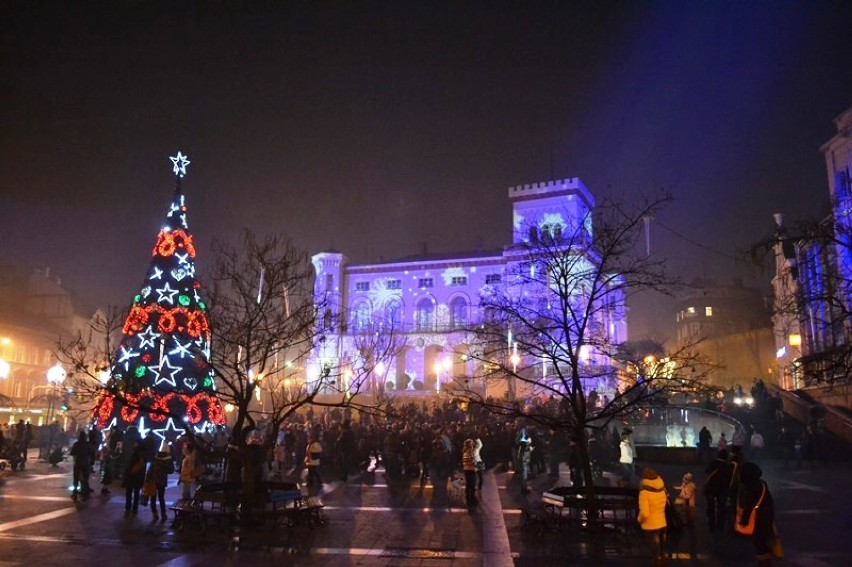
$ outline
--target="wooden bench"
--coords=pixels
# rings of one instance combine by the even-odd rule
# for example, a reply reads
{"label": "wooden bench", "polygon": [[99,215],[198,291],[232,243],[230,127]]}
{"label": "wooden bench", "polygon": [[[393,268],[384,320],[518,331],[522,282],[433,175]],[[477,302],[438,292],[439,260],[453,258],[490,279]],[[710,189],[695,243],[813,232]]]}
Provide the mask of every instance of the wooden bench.
{"label": "wooden bench", "polygon": [[170,508],[174,513],[173,527],[179,531],[189,528],[194,528],[200,533],[204,533],[210,525],[215,525],[221,529],[231,526],[235,521],[237,514],[239,494],[238,487],[227,483],[215,483],[217,484],[201,485],[191,499],[178,499]]}
{"label": "wooden bench", "polygon": [[586,494],[586,488],[572,487],[557,487],[542,494],[543,518],[528,518],[532,524],[534,520],[539,520],[550,527],[560,527],[569,526],[588,527],[592,520],[599,526],[607,526],[615,528],[630,528],[636,526],[638,511],[638,491],[631,488],[604,486],[595,486],[595,498],[597,510],[597,520],[589,517],[590,501]]}

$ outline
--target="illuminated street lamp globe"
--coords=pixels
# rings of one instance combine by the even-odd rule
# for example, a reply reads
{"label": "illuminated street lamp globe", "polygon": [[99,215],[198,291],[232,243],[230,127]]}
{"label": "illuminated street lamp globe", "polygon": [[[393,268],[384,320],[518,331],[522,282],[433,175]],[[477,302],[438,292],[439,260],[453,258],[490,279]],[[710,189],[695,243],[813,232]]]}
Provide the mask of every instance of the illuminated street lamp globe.
{"label": "illuminated street lamp globe", "polygon": [[111,372],[107,369],[102,369],[97,372],[97,378],[101,385],[106,386],[111,378]]}
{"label": "illuminated street lamp globe", "polygon": [[50,384],[54,386],[58,386],[65,382],[66,376],[66,372],[62,366],[58,363],[47,371],[47,379]]}

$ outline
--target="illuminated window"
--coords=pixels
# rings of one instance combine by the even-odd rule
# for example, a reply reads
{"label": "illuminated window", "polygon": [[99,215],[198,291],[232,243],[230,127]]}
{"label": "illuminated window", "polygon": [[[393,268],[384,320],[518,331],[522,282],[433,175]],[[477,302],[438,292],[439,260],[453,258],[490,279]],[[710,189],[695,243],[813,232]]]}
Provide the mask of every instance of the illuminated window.
{"label": "illuminated window", "polygon": [[398,299],[391,299],[387,304],[385,308],[385,316],[387,321],[391,324],[394,329],[400,329],[402,317],[402,305]]}
{"label": "illuminated window", "polygon": [[418,287],[422,289],[423,288],[430,288],[434,287],[434,282],[433,278],[420,278],[418,282]]}
{"label": "illuminated window", "polygon": [[696,312],[696,308],[694,307],[688,307],[686,310],[686,317],[690,317],[695,316]]}
{"label": "illuminated window", "polygon": [[386,288],[389,290],[398,290],[402,289],[402,285],[401,280],[397,279],[387,280],[387,284]]}
{"label": "illuminated window", "polygon": [[353,332],[366,332],[369,328],[371,311],[370,304],[366,301],[360,301],[355,307],[353,321]]}
{"label": "illuminated window", "polygon": [[370,287],[370,286],[369,282],[357,282],[355,286],[355,290],[360,292],[364,292],[369,291]]}
{"label": "illuminated window", "polygon": [[434,322],[434,304],[430,298],[423,298],[417,303],[415,317],[416,330],[425,331],[433,330]]}
{"label": "illuminated window", "polygon": [[451,279],[450,285],[453,286],[466,286],[467,284],[467,277],[465,276],[453,276]]}
{"label": "illuminated window", "polygon": [[708,317],[712,317],[713,315],[713,307],[711,306],[706,306],[705,309],[705,316]]}
{"label": "illuminated window", "polygon": [[799,334],[790,334],[788,337],[788,343],[790,346],[794,346],[796,347],[801,346],[801,335]]}
{"label": "illuminated window", "polygon": [[485,283],[488,284],[497,284],[501,283],[501,274],[488,274],[485,279]]}
{"label": "illuminated window", "polygon": [[467,301],[462,297],[456,297],[451,302],[450,306],[451,326],[454,328],[460,328],[467,324],[468,318],[468,308]]}

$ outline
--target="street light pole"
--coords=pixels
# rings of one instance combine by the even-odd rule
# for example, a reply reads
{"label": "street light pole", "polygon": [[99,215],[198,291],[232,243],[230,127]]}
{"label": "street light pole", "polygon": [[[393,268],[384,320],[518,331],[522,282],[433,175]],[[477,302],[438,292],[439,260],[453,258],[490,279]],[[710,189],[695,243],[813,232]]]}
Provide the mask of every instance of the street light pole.
{"label": "street light pole", "polygon": [[46,423],[49,433],[47,448],[47,454],[49,457],[56,432],[53,430],[51,421],[55,408],[55,399],[58,391],[66,378],[66,372],[59,362],[58,362],[47,371],[47,379],[51,387],[50,394],[48,400],[47,423]]}

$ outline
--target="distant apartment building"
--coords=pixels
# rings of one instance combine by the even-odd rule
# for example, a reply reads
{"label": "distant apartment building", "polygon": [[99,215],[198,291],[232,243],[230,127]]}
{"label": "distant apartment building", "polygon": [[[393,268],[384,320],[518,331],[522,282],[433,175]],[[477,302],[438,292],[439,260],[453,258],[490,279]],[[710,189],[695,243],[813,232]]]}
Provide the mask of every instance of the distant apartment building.
{"label": "distant apartment building", "polygon": [[729,283],[698,279],[693,281],[678,297],[676,304],[676,323],[678,344],[696,344],[696,352],[702,355],[715,366],[708,377],[709,382],[715,386],[729,388],[738,384],[746,387],[754,378],[766,379],[771,377],[774,370],[773,345],[769,309],[765,298],[760,290],[744,286],[740,280],[734,280]]}
{"label": "distant apartment building", "polygon": [[[318,301],[327,300],[330,306],[328,316],[343,321],[342,326],[327,336],[313,354],[306,370],[306,379],[310,383],[318,378],[324,369],[355,362],[358,357],[358,339],[364,332],[379,333],[391,331],[404,339],[402,346],[372,371],[369,389],[385,388],[397,391],[440,391],[443,384],[461,377],[477,378],[484,375],[482,364],[467,356],[475,338],[467,331],[487,316],[480,304],[480,297],[490,289],[510,285],[507,279],[523,255],[522,250],[544,234],[554,237],[571,232],[592,239],[591,213],[595,205],[594,198],[579,178],[574,178],[512,187],[507,192],[513,207],[511,239],[502,250],[473,252],[439,256],[427,255],[371,264],[349,264],[345,255],[337,251],[321,252],[312,257],[316,275],[314,294]],[[600,323],[612,343],[624,342],[627,336],[627,318],[624,308],[601,311]],[[547,380],[547,369],[541,368],[541,380]],[[590,387],[604,387],[593,383]]]}
{"label": "distant apartment building", "polygon": [[776,273],[773,282],[775,297],[775,314],[774,325],[780,384],[787,389],[842,381],[847,382],[852,374],[852,320],[850,316],[852,305],[852,107],[835,119],[836,134],[821,147],[826,162],[831,214],[805,233],[791,236],[780,215],[776,215],[776,234],[775,243]]}

